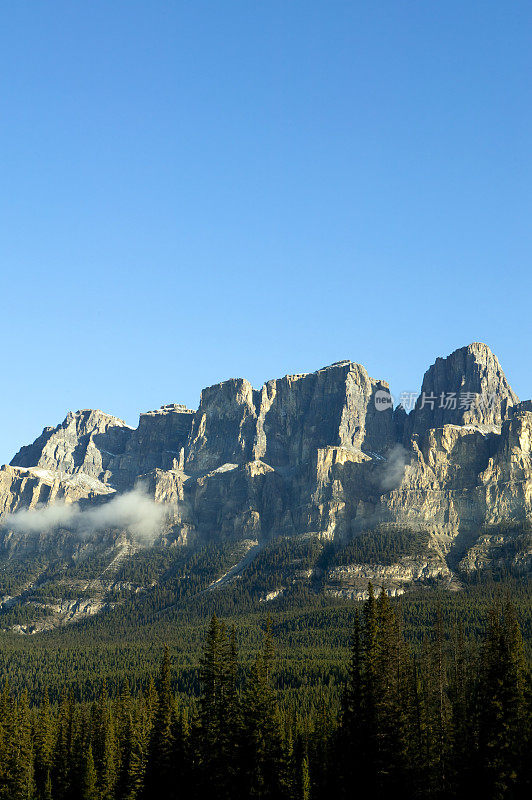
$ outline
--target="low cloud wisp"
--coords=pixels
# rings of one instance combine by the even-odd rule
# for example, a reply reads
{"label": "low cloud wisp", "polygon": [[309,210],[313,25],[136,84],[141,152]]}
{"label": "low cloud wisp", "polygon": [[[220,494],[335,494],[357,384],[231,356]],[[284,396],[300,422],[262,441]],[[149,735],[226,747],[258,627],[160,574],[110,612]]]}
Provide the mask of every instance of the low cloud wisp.
{"label": "low cloud wisp", "polygon": [[136,541],[151,545],[160,532],[166,515],[166,510],[162,504],[156,503],[141,490],[137,488],[129,492],[115,496],[110,500],[96,507],[83,509],[76,504],[57,503],[46,507],[20,510],[9,515],[1,522],[5,526],[16,531],[33,534],[46,533],[58,528],[65,528],[87,538],[93,533],[113,528],[125,529]]}
{"label": "low cloud wisp", "polygon": [[392,448],[388,455],[380,482],[380,488],[384,491],[388,491],[396,489],[400,486],[403,478],[408,457],[408,453],[402,445],[398,444]]}

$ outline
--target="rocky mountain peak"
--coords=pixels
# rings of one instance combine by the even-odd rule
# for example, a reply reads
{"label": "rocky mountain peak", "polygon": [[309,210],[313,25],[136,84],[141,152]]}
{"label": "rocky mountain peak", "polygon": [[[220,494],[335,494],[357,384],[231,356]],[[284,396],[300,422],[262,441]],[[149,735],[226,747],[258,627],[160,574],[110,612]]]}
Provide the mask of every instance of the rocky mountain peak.
{"label": "rocky mountain peak", "polygon": [[98,433],[105,433],[110,428],[131,428],[123,420],[115,416],[105,413],[98,409],[84,409],[74,412],[69,411],[65,419],[60,426],[62,428],[74,428],[78,436],[91,435]]}
{"label": "rocky mountain peak", "polygon": [[125,441],[131,430],[123,420],[96,409],[84,409],[69,413],[61,423],[55,427],[46,427],[40,436],[30,445],[21,448],[10,462],[11,466],[28,467],[40,467],[70,473],[82,471],[95,477],[100,477],[90,465],[90,450],[96,442],[102,445],[106,442],[107,448],[112,452],[112,447]]}
{"label": "rocky mountain peak", "polygon": [[[9,467],[0,468],[0,556],[15,552],[63,559],[65,563],[83,549],[106,553],[106,537],[81,541],[75,530],[62,530],[54,540],[44,529],[30,537],[8,515],[61,503],[94,509],[116,501],[129,503],[128,493],[139,483],[155,502],[166,506],[160,542],[194,547],[203,543],[255,542],[266,548],[280,539],[330,541],[340,549],[360,535],[376,532],[374,543],[398,540],[379,563],[374,547],[343,566],[319,566],[323,591],[360,598],[370,578],[397,594],[416,581],[452,580],[453,570],[500,563],[525,570],[532,564],[532,402],[518,402],[494,353],[483,343],[474,343],[435,361],[425,374],[420,398],[411,414],[382,400],[389,392],[388,383],[370,377],[364,366],[347,359],[309,373],[296,373],[268,381],[258,390],[242,377],[204,388],[197,412],[173,402],[141,414],[136,430],[115,417],[90,408],[70,413],[60,425],[46,429],[33,444],[21,449]],[[303,575],[298,557],[289,581],[314,580]],[[284,592],[289,582],[274,588]]]}
{"label": "rocky mountain peak", "polygon": [[513,391],[503,371],[498,359],[485,343],[475,342],[467,346],[457,349],[445,358],[438,358],[425,374],[420,395],[406,427],[408,434],[415,433],[421,434],[432,428],[440,427],[446,424],[473,425],[490,429],[498,429],[507,415],[508,409],[520,401]]}

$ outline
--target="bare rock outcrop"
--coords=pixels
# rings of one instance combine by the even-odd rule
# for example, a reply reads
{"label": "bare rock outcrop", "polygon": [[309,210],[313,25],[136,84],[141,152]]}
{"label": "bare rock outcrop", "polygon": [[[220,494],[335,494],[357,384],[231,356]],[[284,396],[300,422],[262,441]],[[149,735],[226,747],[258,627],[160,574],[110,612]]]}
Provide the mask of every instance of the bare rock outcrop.
{"label": "bare rock outcrop", "polygon": [[[257,541],[262,545],[282,537],[310,537],[322,543],[342,547],[368,531],[395,530],[423,536],[424,550],[399,559],[396,564],[343,564],[320,583],[331,591],[358,596],[371,573],[398,593],[411,582],[440,578],[450,582],[454,569],[469,569],[504,557],[514,563],[527,564],[527,531],[532,529],[532,401],[519,402],[494,355],[485,344],[474,343],[436,361],[425,374],[421,396],[411,414],[377,401],[389,394],[388,384],[370,377],[364,367],[348,359],[308,374],[295,374],[268,381],[257,391],[244,379],[231,379],[204,389],[197,412],[172,404],[141,415],[137,429],[103,412],[87,410],[69,414],[60,426],[46,429],[33,444],[22,448],[8,467],[0,468],[0,515],[57,501],[98,503],[106,493],[120,493],[141,483],[156,502],[168,506],[167,522],[161,541],[189,545],[209,541]],[[524,536],[517,550],[503,548],[517,536]],[[307,580],[318,585],[311,569]]]}
{"label": "bare rock outcrop", "polygon": [[29,468],[15,467],[3,465],[0,469],[0,522],[3,515],[10,514],[20,509],[33,509],[38,506],[49,505],[57,502],[72,503],[82,500],[90,500],[102,496],[106,496],[115,493],[113,489],[92,476],[84,474],[70,474],[38,467]]}
{"label": "bare rock outcrop", "polygon": [[477,342],[465,347],[458,349],[445,358],[438,358],[425,374],[420,395],[405,427],[407,437],[414,433],[422,434],[431,428],[438,428],[448,424],[481,426],[487,429],[499,428],[511,407],[518,403],[519,399],[510,386],[498,360],[487,345]]}
{"label": "bare rock outcrop", "polygon": [[97,410],[86,409],[74,413],[70,411],[63,422],[54,428],[46,427],[33,444],[22,448],[11,461],[11,466],[28,467],[39,467],[68,474],[83,473],[104,481],[110,478],[109,466],[116,452],[122,452],[132,431],[122,420]]}

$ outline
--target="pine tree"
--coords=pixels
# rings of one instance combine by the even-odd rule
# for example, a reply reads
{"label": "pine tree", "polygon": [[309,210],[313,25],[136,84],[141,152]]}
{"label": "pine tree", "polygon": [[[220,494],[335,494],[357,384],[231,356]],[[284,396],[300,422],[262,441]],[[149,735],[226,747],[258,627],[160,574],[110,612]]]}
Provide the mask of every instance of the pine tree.
{"label": "pine tree", "polygon": [[200,676],[202,691],[199,707],[199,754],[200,784],[205,797],[211,796],[214,789],[220,798],[225,798],[229,790],[226,755],[227,741],[225,734],[226,699],[229,692],[233,692],[234,686],[228,659],[227,639],[224,625],[213,614],[208,628],[205,645],[200,667]]}
{"label": "pine tree", "polygon": [[165,647],[163,658],[161,664],[157,703],[150,738],[145,778],[144,795],[147,799],[154,797],[170,797],[173,790],[173,765],[172,761],[173,747],[174,699],[171,689],[170,674],[170,664],[168,647]]}
{"label": "pine tree", "polygon": [[81,777],[81,789],[80,800],[100,800],[100,796],[97,788],[98,778],[94,761],[92,747],[90,743],[86,746]]}
{"label": "pine tree", "polygon": [[54,735],[54,731],[53,722],[51,716],[48,692],[45,689],[43,698],[36,719],[34,738],[35,742],[35,780],[38,795],[44,799],[51,794],[51,777],[53,765]]}
{"label": "pine tree", "polygon": [[11,800],[31,800],[34,795],[34,774],[32,730],[27,691],[24,691],[17,709],[15,726],[16,734],[13,744],[12,756],[13,758]]}
{"label": "pine tree", "polygon": [[268,620],[262,650],[255,662],[245,688],[243,703],[243,718],[241,748],[241,798],[261,798],[261,800],[276,800],[286,796],[287,768],[281,733],[279,715],[272,683],[274,650],[270,619]]}
{"label": "pine tree", "polygon": [[521,635],[513,607],[508,604],[503,615],[497,608],[490,609],[488,629],[483,656],[483,667],[478,695],[479,743],[479,761],[478,768],[482,788],[486,797],[497,800],[517,795],[525,779],[526,762],[530,755],[523,752],[523,743],[529,741],[527,728],[530,724],[528,719],[526,698],[527,668],[524,659]]}
{"label": "pine tree", "polygon": [[310,792],[311,786],[309,770],[309,763],[308,756],[305,754],[302,760],[301,765],[301,771],[300,790],[299,794],[300,800],[309,800],[310,796]]}
{"label": "pine tree", "polygon": [[114,800],[117,775],[117,757],[116,738],[112,707],[108,697],[107,683],[103,682],[99,699],[93,709],[92,733],[93,751],[94,760],[98,777],[98,787],[101,800]]}

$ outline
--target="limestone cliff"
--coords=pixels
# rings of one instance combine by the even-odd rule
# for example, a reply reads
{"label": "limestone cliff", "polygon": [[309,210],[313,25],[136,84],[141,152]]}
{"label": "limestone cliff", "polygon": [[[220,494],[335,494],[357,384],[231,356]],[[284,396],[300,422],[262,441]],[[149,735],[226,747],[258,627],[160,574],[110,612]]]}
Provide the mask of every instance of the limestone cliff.
{"label": "limestone cliff", "polygon": [[11,461],[11,466],[26,467],[37,467],[70,474],[83,473],[105,481],[109,476],[108,468],[115,452],[123,450],[131,430],[122,420],[97,410],[86,409],[75,413],[70,412],[62,423],[54,428],[46,427],[33,444],[21,448]]}
{"label": "limestone cliff", "polygon": [[[315,590],[360,597],[369,577],[396,593],[415,582],[438,579],[452,583],[468,570],[501,564],[527,570],[531,566],[532,494],[532,402],[520,402],[510,386],[496,357],[485,344],[475,343],[437,360],[426,372],[418,401],[410,414],[377,401],[388,396],[388,383],[370,378],[362,365],[345,360],[314,372],[270,380],[256,391],[246,379],[232,379],[203,390],[197,412],[173,404],[142,414],[135,430],[113,416],[90,410],[69,413],[61,425],[45,429],[34,443],[21,449],[9,466],[0,470],[0,515],[57,502],[101,503],[141,483],[156,503],[168,506],[160,541],[194,547],[206,542],[257,542],[260,547],[284,538],[294,541],[308,537],[333,553],[304,578]],[[362,544],[373,530],[374,541],[393,549],[377,556],[374,544]]]}
{"label": "limestone cliff", "polygon": [[423,433],[431,428],[436,428],[446,424],[471,425],[483,426],[487,429],[497,429],[506,417],[510,408],[520,400],[510,387],[498,360],[487,345],[480,343],[474,343],[455,351],[446,358],[438,358],[425,374],[422,385],[420,396],[406,426],[407,435],[414,433]]}

